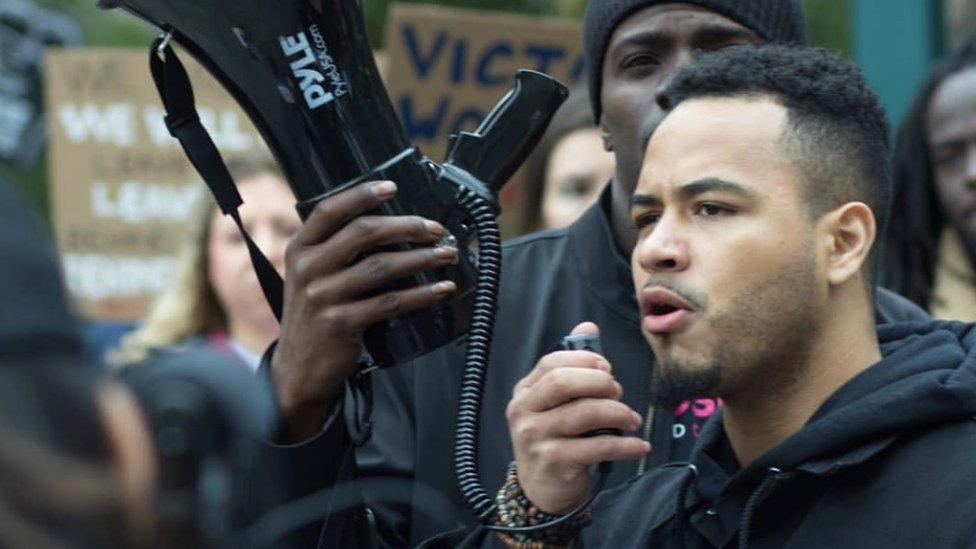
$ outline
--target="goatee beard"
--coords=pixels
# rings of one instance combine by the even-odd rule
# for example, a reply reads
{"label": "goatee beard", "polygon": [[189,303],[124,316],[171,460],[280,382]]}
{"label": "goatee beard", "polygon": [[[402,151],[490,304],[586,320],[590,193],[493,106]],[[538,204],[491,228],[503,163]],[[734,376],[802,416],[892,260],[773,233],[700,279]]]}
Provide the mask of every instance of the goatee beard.
{"label": "goatee beard", "polygon": [[721,378],[721,369],[718,364],[710,364],[704,367],[673,363],[667,365],[661,364],[652,383],[650,393],[650,399],[653,405],[666,409],[672,409],[683,402],[699,398],[706,398],[715,397],[720,386]]}

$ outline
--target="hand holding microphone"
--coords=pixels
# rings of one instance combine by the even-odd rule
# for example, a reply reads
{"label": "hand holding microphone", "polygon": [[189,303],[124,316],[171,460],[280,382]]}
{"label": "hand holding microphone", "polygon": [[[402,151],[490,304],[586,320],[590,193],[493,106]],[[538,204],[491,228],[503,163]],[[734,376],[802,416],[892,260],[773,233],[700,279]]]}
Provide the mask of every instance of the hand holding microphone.
{"label": "hand holding microphone", "polygon": [[[651,450],[649,444],[638,437],[622,435],[638,430],[642,423],[642,416],[620,401],[623,394],[622,386],[613,378],[611,365],[598,353],[588,350],[561,350],[544,356],[532,371],[516,385],[506,412],[517,464],[519,483],[529,500],[541,510],[550,514],[564,514],[585,500],[592,490],[591,468],[603,462],[639,459]],[[587,339],[572,337],[600,333],[593,323],[584,323],[577,326],[567,340],[571,348],[573,342]],[[621,436],[610,430],[620,430]]]}

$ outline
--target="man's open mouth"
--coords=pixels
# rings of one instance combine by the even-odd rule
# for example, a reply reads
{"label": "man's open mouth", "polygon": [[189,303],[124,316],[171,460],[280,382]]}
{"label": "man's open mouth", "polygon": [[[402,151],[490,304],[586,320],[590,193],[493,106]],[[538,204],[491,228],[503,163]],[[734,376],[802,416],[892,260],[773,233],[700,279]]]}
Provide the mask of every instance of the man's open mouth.
{"label": "man's open mouth", "polygon": [[672,291],[659,286],[655,286],[643,289],[640,296],[640,303],[643,315],[643,327],[650,333],[673,333],[678,331],[686,325],[695,310],[690,303]]}
{"label": "man's open mouth", "polygon": [[672,313],[681,309],[672,305],[663,303],[653,303],[651,306],[650,315],[655,316],[663,316]]}

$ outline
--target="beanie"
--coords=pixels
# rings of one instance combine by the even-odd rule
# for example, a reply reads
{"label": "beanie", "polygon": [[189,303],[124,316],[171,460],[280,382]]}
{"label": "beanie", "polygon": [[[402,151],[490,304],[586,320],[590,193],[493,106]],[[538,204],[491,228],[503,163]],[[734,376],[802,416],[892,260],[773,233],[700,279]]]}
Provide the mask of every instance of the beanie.
{"label": "beanie", "polygon": [[[716,12],[733,20],[754,32],[766,42],[778,44],[806,44],[805,19],[797,0],[681,0]],[[590,96],[595,119],[598,123],[601,115],[602,71],[606,50],[611,36],[618,25],[633,13],[649,6],[674,2],[674,0],[588,0],[583,25],[584,51]]]}

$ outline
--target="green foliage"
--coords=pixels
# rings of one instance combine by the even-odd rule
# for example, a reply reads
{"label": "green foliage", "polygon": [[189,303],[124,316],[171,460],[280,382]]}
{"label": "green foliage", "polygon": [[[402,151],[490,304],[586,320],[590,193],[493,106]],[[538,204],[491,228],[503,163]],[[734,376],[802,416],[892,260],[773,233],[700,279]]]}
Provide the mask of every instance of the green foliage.
{"label": "green foliage", "polygon": [[807,16],[809,36],[811,43],[842,53],[849,55],[853,53],[852,19],[853,7],[850,0],[804,0],[804,5]]}
{"label": "green foliage", "polygon": [[[544,15],[561,13],[558,6],[568,2],[557,0],[395,0],[399,3],[411,3],[432,4],[463,8],[473,8],[494,11],[502,11]],[[389,7],[393,2],[389,0],[363,0],[363,6],[371,42],[378,49],[383,48],[383,31],[386,17]]]}
{"label": "green foliage", "polygon": [[77,19],[83,28],[87,44],[97,46],[135,46],[147,45],[156,34],[150,26],[119,10],[103,10],[98,8],[96,4],[97,0],[40,0],[38,4],[63,10],[70,14]]}

